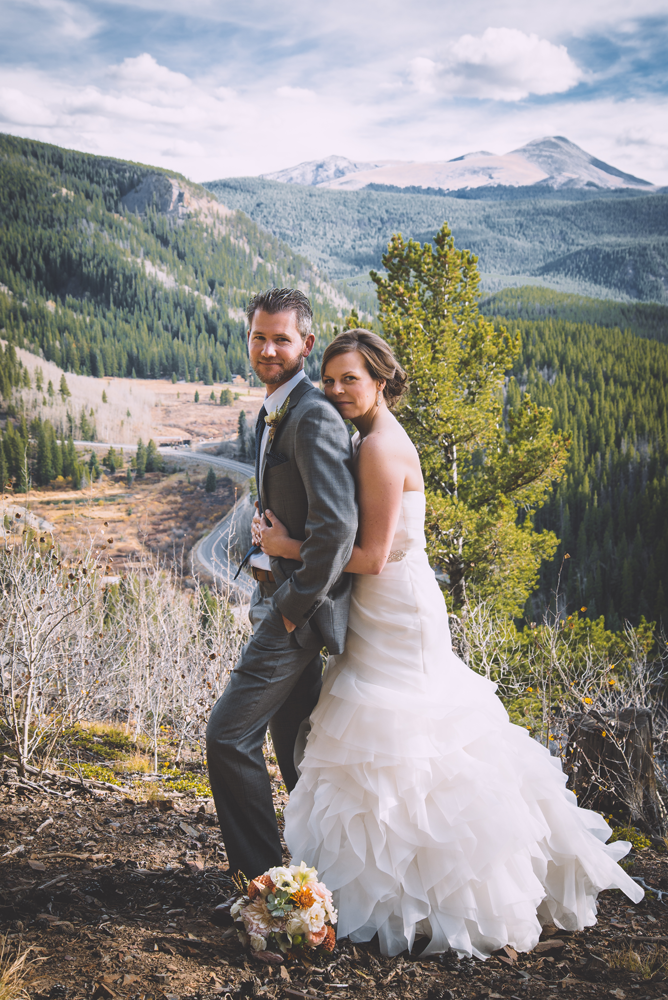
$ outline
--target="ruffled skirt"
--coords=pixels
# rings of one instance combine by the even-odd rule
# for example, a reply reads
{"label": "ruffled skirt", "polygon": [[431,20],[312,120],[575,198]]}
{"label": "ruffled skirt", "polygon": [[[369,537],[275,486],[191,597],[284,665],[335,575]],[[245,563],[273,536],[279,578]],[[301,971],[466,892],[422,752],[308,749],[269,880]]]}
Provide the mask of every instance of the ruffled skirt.
{"label": "ruffled skirt", "polygon": [[624,842],[605,845],[611,830],[599,814],[578,808],[574,794],[567,790],[560,764],[522,728],[511,724],[492,684],[466,667],[452,652],[444,600],[423,552],[417,549],[397,564],[389,564],[380,576],[356,578],[345,654],[329,660],[320,701],[313,714],[300,778],[286,809],[285,838],[294,860],[313,865],[334,896],[339,910],[338,934],[360,943],[378,935],[382,953],[391,956],[411,947],[417,935],[430,938],[424,955],[452,949],[482,958],[508,943],[520,952],[533,949],[546,922],[573,931],[595,923],[597,893],[618,887],[637,903],[644,893],[617,864],[631,846]]}

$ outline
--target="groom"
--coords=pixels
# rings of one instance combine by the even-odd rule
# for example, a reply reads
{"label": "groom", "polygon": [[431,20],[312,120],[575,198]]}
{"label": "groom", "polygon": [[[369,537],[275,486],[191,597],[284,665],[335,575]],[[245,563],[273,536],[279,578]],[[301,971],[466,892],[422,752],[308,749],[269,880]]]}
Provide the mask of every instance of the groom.
{"label": "groom", "polygon": [[320,691],[322,669],[320,651],[324,645],[331,654],[342,653],[346,633],[352,577],[342,572],[349,559],[358,525],[349,435],[341,417],[307,378],[303,366],[314,345],[310,302],[300,290],[274,288],[255,296],[247,309],[250,364],[268,393],[256,424],[256,474],[259,510],[271,509],[293,537],[303,540],[300,562],[266,556],[257,549],[251,557],[251,571],[257,582],[249,613],[254,630],[220,700],[214,705],[207,729],[207,756],[210,782],[228,858],[230,873],[241,872],[251,879],[282,863],[282,850],[263,752],[265,733],[269,729],[285,785],[290,792],[298,780],[292,756],[299,726],[315,707]]}

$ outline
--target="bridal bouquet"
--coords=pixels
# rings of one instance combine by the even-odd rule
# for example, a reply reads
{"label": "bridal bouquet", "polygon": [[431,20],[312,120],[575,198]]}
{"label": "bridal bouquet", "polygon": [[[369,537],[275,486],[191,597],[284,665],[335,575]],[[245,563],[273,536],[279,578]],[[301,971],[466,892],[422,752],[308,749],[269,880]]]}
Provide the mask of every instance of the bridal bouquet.
{"label": "bridal bouquet", "polygon": [[302,862],[299,866],[279,867],[273,868],[249,883],[245,894],[238,899],[231,908],[231,914],[238,925],[238,936],[245,947],[249,943],[253,952],[260,956],[271,953],[270,945],[275,945],[282,953],[305,948],[333,951],[336,938],[334,928],[337,918],[330,891],[317,878],[317,871]]}

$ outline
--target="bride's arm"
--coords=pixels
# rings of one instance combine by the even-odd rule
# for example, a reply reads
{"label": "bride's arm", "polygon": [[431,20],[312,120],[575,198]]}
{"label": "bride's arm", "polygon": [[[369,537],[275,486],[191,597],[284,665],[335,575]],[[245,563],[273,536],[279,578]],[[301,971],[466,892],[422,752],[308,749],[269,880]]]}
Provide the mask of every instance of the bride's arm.
{"label": "bride's arm", "polygon": [[365,575],[377,575],[382,571],[388,559],[399,516],[406,477],[406,465],[405,456],[394,448],[395,443],[392,437],[373,434],[364,440],[360,448],[357,469],[359,515],[358,543],[354,547],[345,571]]}
{"label": "bride's arm", "polygon": [[[359,544],[355,545],[345,571],[365,575],[376,575],[380,573],[388,558],[399,515],[405,479],[405,463],[400,455],[391,454],[382,438],[374,436],[366,440],[360,454],[357,473],[359,510]],[[267,555],[300,561],[300,541],[290,537],[285,526],[267,509],[266,516],[254,518],[253,538]]]}

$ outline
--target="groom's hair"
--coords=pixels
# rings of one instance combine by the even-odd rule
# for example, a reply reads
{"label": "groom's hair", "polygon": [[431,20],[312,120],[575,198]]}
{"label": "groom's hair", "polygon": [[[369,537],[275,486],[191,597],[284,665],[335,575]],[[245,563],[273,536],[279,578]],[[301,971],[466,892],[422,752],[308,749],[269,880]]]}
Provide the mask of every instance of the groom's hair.
{"label": "groom's hair", "polygon": [[255,312],[259,310],[272,314],[289,311],[294,311],[296,324],[303,341],[311,332],[313,314],[308,297],[298,289],[284,288],[271,288],[254,296],[246,310],[248,325],[250,330]]}

